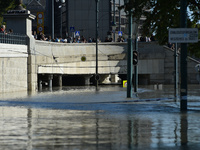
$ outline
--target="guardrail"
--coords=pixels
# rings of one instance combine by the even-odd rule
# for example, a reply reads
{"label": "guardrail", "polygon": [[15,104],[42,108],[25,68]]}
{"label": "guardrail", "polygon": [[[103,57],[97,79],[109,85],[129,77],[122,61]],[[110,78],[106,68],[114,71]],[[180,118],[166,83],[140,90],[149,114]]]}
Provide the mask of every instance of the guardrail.
{"label": "guardrail", "polygon": [[16,44],[23,45],[27,45],[27,39],[28,39],[27,35],[20,34],[14,33],[0,33],[0,43]]}

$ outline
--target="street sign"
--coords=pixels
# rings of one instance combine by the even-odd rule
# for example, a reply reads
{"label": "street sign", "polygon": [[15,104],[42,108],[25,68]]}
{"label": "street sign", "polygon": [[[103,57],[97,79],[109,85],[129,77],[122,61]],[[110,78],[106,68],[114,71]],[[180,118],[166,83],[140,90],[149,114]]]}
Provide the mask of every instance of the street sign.
{"label": "street sign", "polygon": [[38,31],[41,32],[43,31],[43,28],[42,27],[38,27]]}
{"label": "street sign", "polygon": [[196,28],[170,28],[169,31],[169,38],[168,42],[171,43],[194,43],[198,42],[198,29]]}
{"label": "street sign", "polygon": [[37,26],[37,33],[41,33],[40,32],[44,33],[44,26]]}
{"label": "street sign", "polygon": [[122,31],[118,31],[118,35],[121,36],[123,35],[123,32]]}
{"label": "street sign", "polygon": [[75,28],[74,27],[70,27],[70,32],[74,32],[75,30]]}
{"label": "street sign", "polygon": [[44,12],[37,12],[37,33],[41,33],[40,32],[44,33]]}
{"label": "street sign", "polygon": [[75,36],[80,36],[80,31],[76,31],[75,34]]}

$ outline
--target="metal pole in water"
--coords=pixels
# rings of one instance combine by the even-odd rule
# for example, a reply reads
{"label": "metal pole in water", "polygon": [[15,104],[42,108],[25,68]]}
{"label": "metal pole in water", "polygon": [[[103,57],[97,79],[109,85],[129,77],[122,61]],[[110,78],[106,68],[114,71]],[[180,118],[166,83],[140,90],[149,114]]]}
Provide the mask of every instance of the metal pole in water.
{"label": "metal pole in water", "polygon": [[96,73],[95,77],[96,83],[96,88],[98,88],[98,82],[99,78],[98,71],[98,30],[99,26],[98,21],[99,5],[99,0],[96,0]]}
{"label": "metal pole in water", "polygon": [[[181,82],[180,99],[180,110],[182,111],[186,111],[187,109],[187,90],[188,92],[187,83],[187,43],[182,43],[181,46]],[[187,0],[181,0],[181,14],[180,21],[181,19],[180,27],[183,28],[187,28]]]}
{"label": "metal pole in water", "polygon": [[[134,92],[136,95],[137,97],[138,85],[138,64],[137,64],[135,65],[134,66]],[[138,45],[137,41],[137,37],[135,34],[134,45],[134,49],[137,53],[138,50],[137,43]],[[137,56],[137,60],[138,58],[140,56]]]}
{"label": "metal pole in water", "polygon": [[127,98],[131,98],[132,96],[132,81],[133,63],[132,65],[133,61],[133,57],[132,42],[132,14],[133,16],[132,12],[133,14],[132,10],[129,10],[129,30],[128,45],[127,60]]}
{"label": "metal pole in water", "polygon": [[176,44],[176,48],[174,50],[174,67],[175,71],[174,72],[174,96],[177,101],[178,95],[178,86],[179,80],[178,65],[178,53],[177,49],[178,51],[177,46],[177,42]]}

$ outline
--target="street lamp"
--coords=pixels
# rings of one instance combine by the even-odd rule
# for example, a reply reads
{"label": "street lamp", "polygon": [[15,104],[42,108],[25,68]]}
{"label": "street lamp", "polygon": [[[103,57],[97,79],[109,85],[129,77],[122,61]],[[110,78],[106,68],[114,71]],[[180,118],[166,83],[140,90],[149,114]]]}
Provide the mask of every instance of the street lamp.
{"label": "street lamp", "polygon": [[[59,6],[61,15],[60,19],[61,17],[60,22],[61,20],[60,24],[61,22],[60,31],[60,35],[62,39],[62,9],[63,5],[62,4],[66,3],[65,2],[65,0],[61,0],[61,4],[62,5]],[[59,0],[57,0],[57,1],[58,1]]]}
{"label": "street lamp", "polygon": [[[54,4],[54,0],[53,0],[52,1],[52,39],[54,39]],[[65,4],[65,0],[61,0],[61,2],[61,6],[64,2]],[[55,0],[57,2],[59,2],[60,0]],[[61,29],[62,27],[62,22],[61,24]],[[62,11],[61,9],[61,13],[62,14]],[[61,17],[63,16],[61,15]],[[62,20],[61,19],[61,21],[62,21]]]}

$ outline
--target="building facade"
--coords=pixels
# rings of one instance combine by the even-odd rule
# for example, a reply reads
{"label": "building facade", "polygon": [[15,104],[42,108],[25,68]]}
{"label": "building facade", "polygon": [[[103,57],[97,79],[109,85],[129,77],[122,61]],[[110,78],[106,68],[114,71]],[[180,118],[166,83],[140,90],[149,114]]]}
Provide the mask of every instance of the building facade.
{"label": "building facade", "polygon": [[[88,39],[89,37],[94,38],[96,37],[96,0],[66,0],[61,2],[61,0],[54,0],[54,13],[52,13],[52,0],[23,0],[23,2],[32,13],[37,17],[37,12],[44,12],[44,27],[43,32],[44,30],[45,35],[51,35],[52,31],[52,14],[54,14],[54,29],[55,37],[61,37],[65,38],[67,36],[74,36],[75,31],[79,31],[80,35]],[[99,0],[99,11],[98,15],[99,17],[98,21],[99,27],[98,29],[99,33],[99,37],[103,42],[106,37],[110,37],[114,38],[114,34],[117,41],[118,35],[118,31],[122,31],[124,36],[126,29],[125,31],[127,20],[126,15],[124,11],[118,9],[119,6],[124,4],[124,0]],[[38,31],[37,18],[33,23],[33,29]]]}

